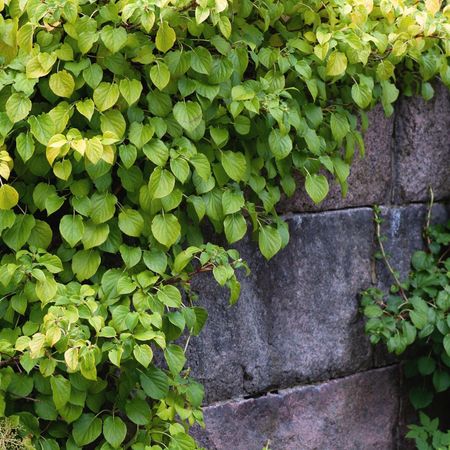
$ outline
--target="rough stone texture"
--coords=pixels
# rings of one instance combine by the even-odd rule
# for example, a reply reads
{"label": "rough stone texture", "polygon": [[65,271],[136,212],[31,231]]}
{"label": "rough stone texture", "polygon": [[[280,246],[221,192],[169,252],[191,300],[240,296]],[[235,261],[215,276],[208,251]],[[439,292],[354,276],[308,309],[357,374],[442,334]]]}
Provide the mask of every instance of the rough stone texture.
{"label": "rough stone texture", "polygon": [[396,423],[398,419],[399,398],[398,371],[396,367],[374,370],[320,384],[289,389],[253,399],[228,401],[205,408],[206,431],[198,430],[197,435],[208,450],[260,450],[270,439],[270,449],[275,450],[390,450],[396,448]]}
{"label": "rough stone texture", "polygon": [[329,179],[330,183],[330,193],[320,205],[316,205],[309,199],[303,186],[303,181],[298,177],[298,184],[299,188],[292,198],[284,199],[278,210],[286,212],[313,211],[340,209],[347,207],[366,206],[385,203],[390,201],[392,185],[392,161],[393,129],[394,119],[385,117],[382,107],[379,105],[369,113],[369,127],[364,138],[366,148],[365,158],[360,158],[356,153],[354,162],[351,167],[351,172],[348,180],[349,186],[347,197],[343,198],[339,184],[334,182],[331,176]]}
{"label": "rough stone texture", "polygon": [[[210,317],[199,338],[192,338],[188,350],[188,360],[194,376],[200,381],[205,384],[207,401],[223,399],[267,389],[270,385],[269,362],[268,335],[267,328],[271,325],[267,310],[259,292],[257,278],[254,271],[249,277],[241,277],[241,296],[237,304],[232,307],[228,306],[228,292],[224,289],[219,287],[211,277],[203,276],[193,283],[193,288],[203,294],[200,298],[202,304],[208,311]],[[261,259],[259,255],[252,255],[254,249],[250,245],[246,245],[241,249],[241,255],[253,265]]]}
{"label": "rough stone texture", "polygon": [[271,312],[270,346],[272,350],[271,359],[271,370],[274,385],[284,387],[308,380],[318,380],[352,372],[369,366],[371,348],[364,336],[357,296],[358,292],[370,283],[370,267],[373,229],[371,210],[363,209],[296,216],[291,221],[291,240],[289,246],[274,259],[273,263],[261,267],[260,271],[267,304]]}
{"label": "rough stone texture", "polygon": [[447,88],[441,84],[437,84],[435,88],[436,92],[435,98],[428,102],[418,98],[401,99],[397,106],[395,116],[395,149],[394,156],[396,170],[395,201],[399,203],[419,201],[425,201],[429,198],[428,185],[432,186],[438,200],[450,196],[450,94]]}
{"label": "rough stone texture", "polygon": [[269,263],[265,262],[251,242],[241,247],[242,256],[249,261],[253,272],[249,278],[243,280],[242,299],[232,308],[228,307],[225,292],[217,288],[212,279],[202,278],[197,286],[199,291],[209,293],[201,299],[212,317],[199,338],[192,339],[188,358],[194,375],[206,384],[207,401],[221,400],[239,395],[251,395],[269,390],[274,387],[286,387],[312,380],[316,381],[351,373],[369,367],[372,363],[371,348],[363,332],[363,325],[358,309],[357,293],[370,284],[373,229],[371,209],[363,208],[354,210],[298,215],[289,219],[291,238],[290,245]]}

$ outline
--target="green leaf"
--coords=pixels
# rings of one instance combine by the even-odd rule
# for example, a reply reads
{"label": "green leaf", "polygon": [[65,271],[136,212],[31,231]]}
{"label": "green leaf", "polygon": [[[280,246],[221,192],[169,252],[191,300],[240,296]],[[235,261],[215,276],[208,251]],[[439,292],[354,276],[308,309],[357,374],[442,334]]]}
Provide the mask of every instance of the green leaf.
{"label": "green leaf", "polygon": [[359,84],[355,83],[352,87],[351,92],[352,97],[355,102],[359,107],[363,109],[367,108],[370,104],[372,99],[372,91],[370,87],[364,84]]}
{"label": "green leaf", "polygon": [[80,370],[83,377],[89,380],[96,381],[97,377],[96,363],[95,358],[93,351],[88,351],[81,356],[80,363]]}
{"label": "green leaf", "polygon": [[436,392],[443,392],[447,391],[450,387],[450,375],[447,371],[441,370],[436,370],[433,375],[433,384],[435,388]]}
{"label": "green leaf", "polygon": [[143,389],[146,395],[155,400],[160,400],[164,398],[167,394],[169,390],[169,381],[167,375],[161,370],[155,367],[150,367],[145,373],[141,373],[140,377],[140,381]]}
{"label": "green leaf", "polygon": [[133,350],[133,354],[137,361],[145,367],[147,368],[151,362],[153,358],[153,352],[149,345],[145,344],[141,344],[143,345],[136,345]]}
{"label": "green leaf", "polygon": [[127,33],[125,29],[121,27],[114,28],[111,26],[107,25],[100,31],[100,36],[106,48],[112,53],[116,53],[123,48],[126,44],[128,38]]}
{"label": "green leaf", "polygon": [[174,273],[181,273],[181,272],[192,259],[194,254],[199,252],[201,248],[195,247],[188,247],[187,249],[180,252],[176,257],[173,264],[173,268],[172,269]]}
{"label": "green leaf", "polygon": [[29,98],[25,95],[21,93],[13,93],[8,99],[5,106],[7,115],[11,122],[15,123],[20,121],[26,118],[31,110],[32,104]]}
{"label": "green leaf", "polygon": [[3,232],[2,237],[3,242],[9,247],[15,251],[19,251],[25,244],[29,238],[31,234],[31,232],[35,225],[35,220],[33,216],[29,215],[22,215],[17,215],[13,226],[7,230]]}
{"label": "green leaf", "polygon": [[143,257],[145,265],[151,270],[162,275],[165,271],[167,266],[167,257],[164,251],[154,248],[149,251],[144,251],[144,255]]}
{"label": "green leaf", "polygon": [[70,398],[71,394],[71,384],[69,380],[60,375],[50,377],[50,382],[52,393],[53,399],[56,409],[60,409],[66,405]]}
{"label": "green leaf", "polygon": [[158,292],[157,297],[165,306],[177,308],[181,306],[182,303],[180,291],[174,286],[170,285],[164,285]]}
{"label": "green leaf", "polygon": [[92,209],[91,214],[91,218],[94,223],[98,224],[106,222],[111,219],[114,215],[115,211],[115,206],[117,202],[117,199],[114,195],[107,193],[100,194],[96,193],[91,198],[91,203]]}
{"label": "green leaf", "polygon": [[224,214],[232,214],[240,211],[244,206],[245,201],[243,192],[239,191],[225,190],[222,197],[222,203]]}
{"label": "green leaf", "polygon": [[344,114],[336,113],[332,113],[330,119],[330,125],[332,134],[338,143],[341,143],[346,136],[350,131],[349,123],[347,118]]}
{"label": "green leaf", "polygon": [[202,120],[202,111],[201,106],[196,102],[188,101],[186,102],[179,102],[174,106],[173,113],[176,120],[183,128],[189,132],[193,132],[200,124]]}
{"label": "green leaf", "polygon": [[151,228],[153,234],[156,240],[167,247],[169,247],[175,243],[179,237],[181,232],[181,227],[178,221],[177,217],[170,213],[168,214],[159,214],[154,217],[152,221]]}
{"label": "green leaf", "polygon": [[169,344],[165,350],[164,355],[169,368],[172,373],[176,376],[182,370],[186,361],[186,357],[185,357],[183,349],[179,346],[174,344]]}
{"label": "green leaf", "polygon": [[119,84],[120,93],[125,100],[128,104],[130,106],[137,102],[140,98],[143,89],[142,84],[139,80],[134,80],[122,79]]}
{"label": "green leaf", "polygon": [[37,281],[35,291],[36,289],[36,294],[39,299],[44,306],[46,304],[54,298],[57,292],[57,284],[54,279],[49,277],[45,277],[44,279]]}
{"label": "green leaf", "polygon": [[80,241],[83,235],[84,231],[84,226],[82,217],[78,215],[67,215],[63,216],[60,222],[59,228],[61,235],[69,245],[70,247],[74,248]]}
{"label": "green leaf", "polygon": [[65,70],[63,70],[58,72],[51,75],[49,80],[49,84],[51,89],[53,93],[60,97],[70,98],[75,88],[75,82],[71,74]]}
{"label": "green leaf", "polygon": [[93,95],[93,99],[96,106],[101,113],[115,105],[118,99],[120,94],[118,85],[114,83],[102,82],[95,89]]}
{"label": "green leaf", "polygon": [[211,54],[206,48],[202,47],[197,47],[193,52],[191,60],[191,65],[192,69],[199,73],[207,75],[211,74],[212,68],[212,64],[213,60]]}
{"label": "green leaf", "polygon": [[347,58],[345,54],[338,51],[334,51],[330,56],[327,63],[326,70],[326,74],[329,76],[339,76],[345,73],[347,66]]}
{"label": "green leaf", "polygon": [[387,80],[394,76],[395,68],[395,66],[389,61],[385,59],[380,62],[377,67],[376,72],[378,77],[380,81]]}
{"label": "green leaf", "polygon": [[106,224],[95,224],[88,220],[84,226],[84,230],[82,238],[82,242],[85,250],[100,246],[106,241],[110,232],[110,227]]}
{"label": "green leaf", "polygon": [[172,172],[179,181],[184,184],[187,180],[189,178],[190,172],[189,163],[188,165],[187,161],[181,158],[177,158],[175,159],[171,159],[170,162],[170,168]]}
{"label": "green leaf", "polygon": [[71,160],[62,160],[64,161],[59,161],[54,164],[53,167],[53,171],[57,178],[66,181],[68,180],[72,172],[72,165],[70,161]]}
{"label": "green leaf", "polygon": [[95,63],[90,65],[90,66],[83,70],[83,77],[86,82],[88,86],[94,89],[99,85],[103,78],[103,70],[99,64]]}
{"label": "green leaf", "polygon": [[130,142],[140,149],[141,148],[150,141],[154,133],[153,128],[149,125],[145,125],[135,122],[131,124],[129,131],[129,138]]}
{"label": "green leaf", "polygon": [[247,230],[247,224],[245,218],[240,214],[232,214],[225,217],[224,222],[224,229],[227,240],[230,244],[238,241],[243,238]]}
{"label": "green leaf", "polygon": [[258,241],[260,250],[263,255],[266,259],[271,259],[281,248],[282,242],[281,237],[277,229],[270,226],[262,226],[259,230]]}
{"label": "green leaf", "polygon": [[149,191],[153,198],[160,198],[164,197],[168,195],[173,191],[175,184],[175,178],[171,172],[165,169],[159,168],[161,167],[156,167],[151,176],[148,185]]}
{"label": "green leaf", "polygon": [[140,262],[142,256],[142,252],[141,248],[137,247],[131,247],[124,244],[122,244],[119,248],[121,256],[125,264],[128,268],[134,267],[136,265]]}
{"label": "green leaf", "polygon": [[160,25],[157,32],[155,42],[157,49],[164,53],[165,53],[172,48],[175,42],[176,38],[176,33],[169,25],[165,20]]}
{"label": "green leaf", "polygon": [[229,133],[227,129],[223,128],[217,128],[211,127],[209,130],[211,136],[215,144],[219,147],[221,147],[228,142],[229,137]]}
{"label": "green leaf", "polygon": [[159,90],[163,90],[166,87],[170,80],[170,72],[166,64],[161,62],[156,62],[150,70],[150,77],[153,83]]}
{"label": "green leaf", "polygon": [[75,103],[76,108],[80,114],[81,114],[85,117],[90,121],[94,112],[95,107],[94,104],[93,100],[89,99],[86,99],[82,101],[81,100]]}
{"label": "green leaf", "polygon": [[291,138],[288,134],[284,134],[278,129],[273,129],[270,133],[268,141],[270,150],[276,159],[283,159],[287,157],[291,152],[293,147]]}
{"label": "green leaf", "polygon": [[102,432],[102,420],[91,413],[86,413],[81,416],[73,425],[72,435],[76,444],[81,447],[89,444],[95,441],[99,437]]}
{"label": "green leaf", "polygon": [[33,116],[29,117],[28,121],[30,128],[32,134],[39,143],[46,146],[51,138],[55,133],[55,124],[51,118],[48,114],[42,114],[37,117]]}
{"label": "green leaf", "polygon": [[444,337],[443,341],[443,345],[446,352],[449,357],[450,355],[450,334],[448,334]]}
{"label": "green leaf", "polygon": [[114,448],[118,448],[122,443],[125,439],[127,432],[127,428],[125,424],[120,417],[114,416],[108,416],[103,423],[103,434],[107,442]]}
{"label": "green leaf", "polygon": [[124,208],[120,213],[118,219],[118,225],[121,231],[128,236],[137,237],[141,235],[144,228],[144,220],[141,214],[137,211],[133,210],[129,208]]}
{"label": "green leaf", "polygon": [[409,397],[411,402],[415,409],[421,409],[426,407],[430,405],[432,401],[433,397],[433,393],[429,390],[425,388],[421,387],[414,387],[410,390]]}
{"label": "green leaf", "polygon": [[210,179],[211,175],[211,168],[210,163],[208,159],[205,154],[198,153],[190,158],[189,161],[194,167],[199,176],[204,180],[207,181]]}
{"label": "green leaf", "polygon": [[174,435],[173,434],[170,445],[170,449],[183,450],[195,450],[197,446],[193,438],[190,436],[184,433],[178,433]]}
{"label": "green leaf", "polygon": [[34,141],[30,133],[28,132],[26,133],[21,133],[17,136],[16,141],[16,147],[17,151],[25,163],[33,156],[35,149]]}
{"label": "green leaf", "polygon": [[19,195],[15,188],[6,184],[0,185],[0,210],[7,210],[11,209],[17,205],[19,200]]}
{"label": "green leaf", "polygon": [[419,373],[424,376],[432,374],[435,370],[436,368],[436,364],[435,360],[431,357],[425,356],[418,358],[417,362]]}
{"label": "green leaf", "polygon": [[99,252],[94,250],[85,250],[77,252],[73,257],[72,262],[72,270],[76,276],[79,281],[83,281],[90,278],[95,275],[99,267],[101,262],[101,258]]}
{"label": "green leaf", "polygon": [[246,160],[244,155],[240,152],[227,151],[223,151],[221,157],[222,164],[225,171],[229,177],[235,181],[240,182],[245,176],[247,167],[246,166]]}
{"label": "green leaf", "polygon": [[169,151],[167,147],[164,142],[159,139],[152,139],[150,142],[144,145],[143,150],[144,153],[148,159],[158,166],[164,166],[166,163],[169,156]]}
{"label": "green leaf", "polygon": [[27,241],[28,244],[37,248],[43,249],[47,249],[50,245],[53,237],[53,233],[51,227],[45,222],[40,220],[36,220],[36,222]]}
{"label": "green leaf", "polygon": [[57,59],[57,55],[42,52],[29,60],[26,66],[26,74],[27,78],[37,78],[42,77],[48,74],[52,68]]}
{"label": "green leaf", "polygon": [[308,174],[305,181],[305,187],[307,192],[310,197],[315,203],[319,203],[327,196],[329,189],[328,181],[325,176],[321,175],[314,174],[312,175]]}
{"label": "green leaf", "polygon": [[125,410],[127,414],[127,416],[131,421],[137,425],[146,425],[150,422],[151,418],[151,411],[149,406],[147,402],[138,398],[134,398],[128,402],[125,406]]}

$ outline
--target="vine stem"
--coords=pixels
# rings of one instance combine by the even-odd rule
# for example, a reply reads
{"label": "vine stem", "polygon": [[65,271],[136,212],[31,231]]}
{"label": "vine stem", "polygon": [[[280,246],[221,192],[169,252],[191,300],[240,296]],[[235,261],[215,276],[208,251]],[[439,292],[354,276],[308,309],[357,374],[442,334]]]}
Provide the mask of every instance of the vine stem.
{"label": "vine stem", "polygon": [[19,360],[19,358],[17,357],[11,357],[11,358],[3,360],[0,360],[0,368],[7,366],[14,365],[15,363],[16,365]]}
{"label": "vine stem", "polygon": [[395,283],[399,289],[400,294],[405,302],[410,302],[404,291],[400,281],[394,269],[390,263],[383,244],[381,234],[381,219],[379,215],[379,208],[374,208],[375,221],[376,229],[376,236],[378,245],[384,262]]}
{"label": "vine stem", "polygon": [[426,221],[423,233],[424,238],[428,249],[430,249],[431,241],[429,234],[429,231],[431,222],[431,218],[432,210],[434,202],[434,193],[432,188],[430,185],[429,190],[430,196],[430,200],[427,211]]}

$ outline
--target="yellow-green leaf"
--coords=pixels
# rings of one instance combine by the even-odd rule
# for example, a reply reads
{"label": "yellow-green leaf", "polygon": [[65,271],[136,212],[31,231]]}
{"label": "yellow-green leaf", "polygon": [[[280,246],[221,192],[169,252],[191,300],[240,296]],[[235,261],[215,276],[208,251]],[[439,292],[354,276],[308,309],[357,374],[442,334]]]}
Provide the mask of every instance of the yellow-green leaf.
{"label": "yellow-green leaf", "polygon": [[327,63],[326,70],[326,74],[329,76],[339,76],[346,72],[345,71],[347,67],[347,58],[345,54],[337,51],[334,51],[330,56]]}
{"label": "yellow-green leaf", "polygon": [[159,27],[156,36],[156,48],[161,51],[165,53],[166,52],[173,47],[176,39],[176,33],[169,25],[166,21],[163,21]]}
{"label": "yellow-green leaf", "polygon": [[18,204],[19,195],[15,188],[9,185],[5,184],[0,187],[0,210],[7,210],[11,209]]}
{"label": "yellow-green leaf", "polygon": [[54,93],[60,97],[65,97],[69,98],[72,94],[74,90],[75,86],[75,82],[71,74],[65,70],[55,73],[50,76],[49,83],[51,89]]}

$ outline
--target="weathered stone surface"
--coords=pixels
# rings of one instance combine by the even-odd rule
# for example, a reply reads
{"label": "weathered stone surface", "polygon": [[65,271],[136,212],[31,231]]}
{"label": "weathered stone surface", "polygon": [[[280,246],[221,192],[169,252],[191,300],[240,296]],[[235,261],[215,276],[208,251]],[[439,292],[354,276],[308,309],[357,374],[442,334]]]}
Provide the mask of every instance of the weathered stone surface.
{"label": "weathered stone surface", "polygon": [[428,102],[418,98],[400,100],[396,108],[394,160],[395,160],[395,199],[397,203],[424,201],[428,199],[428,186],[432,186],[438,200],[450,196],[450,94],[447,88],[441,84],[437,84],[435,98]]}
{"label": "weathered stone surface", "polygon": [[[267,331],[270,320],[258,286],[258,281],[254,271],[249,277],[241,277],[241,296],[238,302],[231,308],[228,304],[228,294],[226,290],[218,286],[212,277],[204,276],[195,281],[192,287],[201,294],[200,300],[203,306],[208,310],[209,318],[204,329],[199,337],[192,338],[188,351],[188,360],[194,376],[206,386],[206,400],[211,401],[228,398],[250,392],[267,389],[270,385],[268,336]],[[255,261],[259,261],[258,256],[252,254],[253,246],[245,245],[241,249],[241,255],[253,265]]]}
{"label": "weathered stone surface", "polygon": [[396,425],[398,418],[399,399],[398,370],[395,366],[366,372],[320,384],[289,389],[253,399],[229,401],[210,406],[205,409],[206,430],[198,430],[197,436],[208,450],[260,450],[270,440],[270,449],[277,450],[388,450],[396,448]]}
{"label": "weathered stone surface", "polygon": [[[423,230],[426,223],[426,219],[428,208],[426,205],[417,204],[413,205],[398,207],[381,207],[382,217],[384,221],[381,227],[381,233],[385,238],[383,244],[391,264],[400,274],[400,278],[404,278],[409,274],[411,256],[417,250],[424,248]],[[434,204],[431,215],[432,223],[442,223],[450,217],[450,209],[449,205],[441,204]],[[377,274],[382,287],[387,288],[394,282],[386,269],[384,262],[380,261],[377,265]]]}
{"label": "weathered stone surface", "polygon": [[197,288],[202,294],[201,301],[209,311],[211,317],[200,337],[191,340],[188,358],[195,376],[205,383],[208,401],[263,392],[273,387],[287,387],[310,380],[316,381],[353,372],[371,366],[371,349],[363,331],[363,324],[358,311],[358,292],[370,284],[373,229],[371,209],[365,208],[343,211],[297,215],[289,219],[291,238],[289,245],[269,263],[265,262],[253,244],[248,243],[242,246],[242,254],[249,262],[254,273],[243,281],[242,297],[233,308],[228,307],[225,292],[217,287],[211,279],[203,278]]}
{"label": "weathered stone surface", "polygon": [[351,167],[351,173],[348,180],[349,186],[347,197],[342,199],[341,190],[339,184],[332,181],[332,177],[329,178],[330,184],[330,193],[320,205],[316,205],[309,199],[303,186],[303,180],[298,178],[298,189],[294,196],[283,200],[278,210],[286,212],[317,211],[340,209],[347,207],[366,206],[385,203],[390,201],[392,185],[392,161],[393,129],[394,119],[385,117],[382,107],[379,105],[369,113],[369,128],[364,137],[366,152],[364,159],[355,154],[355,160]]}
{"label": "weathered stone surface", "polygon": [[363,333],[363,324],[359,312],[358,293],[370,283],[370,267],[373,229],[371,209],[356,209],[352,210],[295,216],[290,223],[292,238],[287,248],[276,257],[272,263],[260,267],[260,277],[266,293],[266,300],[271,316],[269,343],[271,350],[271,369],[273,384],[282,387],[309,380],[318,380],[352,372],[370,366],[370,346]]}

